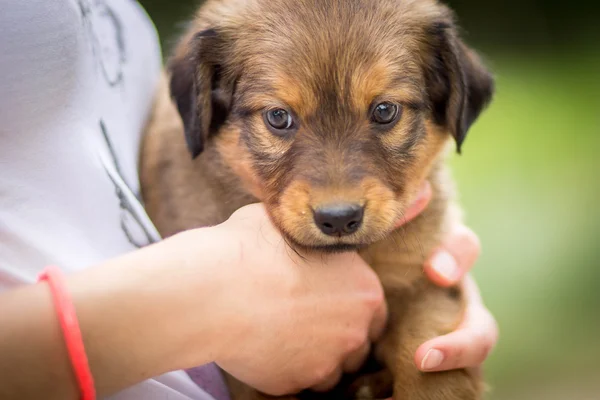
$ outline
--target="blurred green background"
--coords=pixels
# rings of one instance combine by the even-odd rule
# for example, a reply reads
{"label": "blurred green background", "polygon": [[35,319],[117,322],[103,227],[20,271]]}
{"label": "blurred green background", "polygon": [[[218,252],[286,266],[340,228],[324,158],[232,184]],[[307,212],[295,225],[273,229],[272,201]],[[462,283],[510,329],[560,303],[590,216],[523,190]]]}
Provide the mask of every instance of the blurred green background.
{"label": "blurred green background", "polygon": [[[484,55],[497,77],[497,95],[492,105],[471,131],[462,155],[452,159],[469,225],[481,236],[483,253],[475,273],[487,304],[500,323],[501,341],[485,367],[492,389],[489,400],[600,400],[600,192],[600,3],[568,2],[556,0],[460,0],[448,2],[457,12],[466,39]],[[141,0],[160,32],[165,54],[200,1]]]}

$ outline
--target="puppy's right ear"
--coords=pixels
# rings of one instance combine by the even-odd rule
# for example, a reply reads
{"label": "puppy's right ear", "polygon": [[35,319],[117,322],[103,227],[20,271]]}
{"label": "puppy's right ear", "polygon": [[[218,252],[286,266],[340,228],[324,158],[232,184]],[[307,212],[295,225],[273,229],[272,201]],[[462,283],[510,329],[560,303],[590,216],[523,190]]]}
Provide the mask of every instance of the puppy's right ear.
{"label": "puppy's right ear", "polygon": [[170,62],[168,68],[171,76],[170,87],[171,95],[176,104],[184,126],[186,141],[193,158],[198,157],[204,149],[208,137],[220,127],[227,117],[231,96],[224,96],[225,91],[221,86],[221,59],[220,55],[221,47],[220,37],[216,30],[208,29],[195,34],[180,45],[175,55]]}
{"label": "puppy's right ear", "polygon": [[434,116],[439,123],[445,125],[455,138],[458,152],[461,153],[461,147],[471,126],[490,102],[494,92],[494,78],[474,51],[467,46],[459,37],[457,28],[454,23],[452,13],[448,10],[448,16],[429,27],[428,33],[430,48],[430,53],[426,63],[426,79]]}

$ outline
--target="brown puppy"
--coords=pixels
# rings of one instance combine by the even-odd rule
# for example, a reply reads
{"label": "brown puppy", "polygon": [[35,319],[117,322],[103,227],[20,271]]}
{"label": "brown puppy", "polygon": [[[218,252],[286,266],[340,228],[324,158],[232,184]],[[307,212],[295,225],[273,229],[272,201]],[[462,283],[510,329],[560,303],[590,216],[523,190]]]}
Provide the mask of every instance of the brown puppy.
{"label": "brown puppy", "polygon": [[[384,286],[390,310],[389,326],[373,355],[391,373],[395,400],[479,400],[482,384],[475,372],[466,370],[424,374],[418,371],[412,360],[417,347],[425,341],[454,329],[462,317],[463,303],[460,288],[443,289],[430,284],[422,273],[423,258],[441,241],[450,224],[459,216],[452,204],[453,190],[443,162],[444,151],[453,136],[459,150],[469,128],[492,97],[493,80],[476,55],[459,40],[451,12],[434,0],[210,0],[204,4],[171,60],[169,76],[163,80],[144,144],[141,177],[147,209],[164,236],[187,229],[220,223],[243,205],[259,201],[264,202],[273,221],[292,245],[303,251],[335,251],[357,249],[378,274]],[[370,377],[364,376],[328,395],[305,394],[305,398],[375,398],[386,395],[386,371]],[[392,229],[424,180],[429,178],[434,189],[434,201],[422,215],[395,233]],[[230,378],[234,399],[258,399],[266,397]]]}

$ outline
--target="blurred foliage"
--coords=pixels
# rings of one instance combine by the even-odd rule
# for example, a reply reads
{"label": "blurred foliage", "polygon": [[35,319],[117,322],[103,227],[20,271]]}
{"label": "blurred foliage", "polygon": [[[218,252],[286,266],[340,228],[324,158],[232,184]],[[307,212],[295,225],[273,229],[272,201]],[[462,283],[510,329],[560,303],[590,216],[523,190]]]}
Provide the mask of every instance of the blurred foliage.
{"label": "blurred foliage", "polygon": [[[488,364],[487,371],[498,392],[508,391],[516,386],[565,384],[575,379],[584,379],[584,384],[595,384],[596,396],[538,397],[542,399],[600,399],[600,386],[595,379],[600,369],[595,361],[600,357],[600,292],[596,289],[600,279],[600,211],[597,207],[600,186],[598,154],[600,150],[600,103],[596,95],[600,89],[600,59],[582,58],[558,61],[552,58],[521,59],[502,58],[496,62],[498,90],[495,102],[470,133],[463,156],[453,158],[454,169],[460,188],[468,222],[481,236],[484,251],[475,273],[488,304],[497,318],[501,329],[501,343]],[[504,399],[536,399],[536,397],[518,397],[518,392]]]}
{"label": "blurred foliage", "polygon": [[[501,341],[485,367],[492,389],[491,400],[600,400],[600,314],[600,121],[600,23],[600,3],[519,0],[454,0],[449,3],[456,10],[468,41],[484,54],[497,77],[497,95],[492,105],[470,132],[462,156],[451,158],[469,224],[481,237],[484,251],[475,273],[487,304],[497,318],[501,329]],[[155,21],[166,50],[196,7],[198,1],[141,0]]]}

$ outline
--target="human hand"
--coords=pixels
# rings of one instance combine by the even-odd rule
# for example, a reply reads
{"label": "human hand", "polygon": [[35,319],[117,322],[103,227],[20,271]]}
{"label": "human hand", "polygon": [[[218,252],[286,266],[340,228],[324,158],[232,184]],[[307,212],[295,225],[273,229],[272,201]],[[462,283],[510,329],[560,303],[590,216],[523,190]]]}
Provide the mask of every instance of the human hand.
{"label": "human hand", "polygon": [[[278,282],[271,288],[271,279],[291,277],[281,271],[292,271],[292,282],[299,283],[302,279],[313,277],[304,282],[299,293],[313,297],[302,305],[304,311],[290,321],[279,320],[289,336],[277,335],[278,329],[273,324],[261,331],[262,339],[253,345],[244,346],[244,352],[218,361],[223,368],[241,380],[270,394],[290,393],[310,386],[322,391],[331,388],[338,380],[342,372],[348,372],[358,367],[369,350],[368,339],[377,338],[376,334],[353,340],[353,346],[330,345],[331,338],[344,336],[341,331],[329,332],[328,338],[308,337],[301,333],[307,331],[316,315],[305,311],[308,305],[325,304],[318,297],[328,287],[345,290],[337,283],[339,278],[346,278],[347,290],[360,281],[359,275],[366,274],[366,281],[375,286],[361,287],[364,298],[373,296],[370,310],[379,317],[374,317],[372,331],[379,332],[384,324],[385,305],[374,300],[381,294],[377,279],[363,263],[359,257],[349,254],[303,259],[293,252],[284,242],[278,231],[272,226],[262,206],[254,205],[239,210],[223,227],[236,231],[240,249],[238,264],[259,277],[254,291],[271,292],[269,297],[258,297],[256,302],[248,302],[239,308],[247,310],[259,302],[263,307],[254,307],[252,320],[246,320],[244,332],[256,332],[254,325],[268,309],[268,317],[276,319],[285,314],[284,309],[293,308],[291,302],[279,301],[288,295],[271,291],[282,283]],[[465,319],[457,331],[424,344],[417,353],[416,364],[427,371],[425,361],[432,359],[429,350],[434,349],[442,352],[445,360],[435,370],[444,370],[479,365],[497,340],[497,329],[494,319],[484,307],[475,285],[469,277],[465,285],[469,306]],[[433,281],[443,286],[449,286],[458,282],[465,276],[479,254],[479,243],[476,236],[465,227],[458,227],[427,263],[425,270]],[[419,215],[428,205],[432,194],[430,184],[425,184],[399,225],[407,222]],[[343,308],[328,304],[328,309],[319,311],[340,320],[354,307]],[[456,270],[440,268],[441,250],[451,253],[456,261]],[[269,359],[261,370],[254,366],[266,354],[279,354],[278,359]],[[290,363],[286,356],[297,350],[298,362]],[[307,354],[300,350],[306,347],[327,349]],[[319,287],[312,286],[309,294],[307,282],[320,283]],[[238,294],[237,299],[244,301],[252,296]],[[301,325],[300,321],[312,321],[292,330],[292,324]],[[335,292],[328,292],[325,297],[331,299],[336,296]],[[240,276],[232,277],[231,282],[240,282]],[[353,270],[359,279],[351,282]],[[313,325],[311,333],[323,328]],[[317,366],[316,368],[306,368],[307,362]],[[272,305],[279,302],[281,307],[273,309]],[[286,365],[282,368],[276,367],[281,361]],[[334,326],[330,318],[325,325]],[[256,270],[249,265],[260,264]],[[249,336],[245,334],[240,344]],[[257,223],[261,228],[257,235]],[[353,299],[359,302],[360,295]],[[351,348],[359,348],[352,353]]]}
{"label": "human hand", "polygon": [[[498,329],[494,318],[484,305],[478,289],[473,279],[467,275],[480,254],[480,242],[475,233],[463,225],[458,225],[449,236],[425,263],[424,269],[427,276],[435,283],[444,287],[452,286],[462,281],[467,299],[467,307],[465,316],[457,330],[447,335],[433,339],[418,348],[415,358],[416,365],[423,371],[438,371],[480,366],[486,358],[498,340]],[[421,213],[427,206],[431,199],[432,193],[430,185],[426,182],[413,204],[405,213],[405,217],[400,223],[406,223]]]}
{"label": "human hand", "polygon": [[[480,243],[478,237],[469,229],[464,226],[460,225],[451,233],[449,237],[433,254],[427,261],[425,265],[426,275],[435,283],[444,287],[455,285],[465,278],[464,287],[467,298],[467,310],[464,318],[457,330],[447,335],[436,338],[420,346],[416,353],[415,362],[423,372],[430,372],[480,366],[496,343],[498,338],[498,328],[493,317],[483,304],[481,297],[475,283],[468,273],[474,264],[480,253]],[[403,219],[397,223],[398,228],[416,217],[425,210],[432,197],[432,189],[429,183],[425,182],[412,204],[406,211]]]}
{"label": "human hand", "polygon": [[431,340],[419,347],[415,357],[416,364],[422,371],[439,371],[481,366],[498,340],[498,328],[495,320],[484,304],[476,284],[468,273],[474,264],[480,253],[480,243],[477,237],[470,229],[462,225],[456,227],[445,242],[434,253],[425,264],[425,271],[428,277],[438,285],[446,287],[462,282],[467,302],[466,312],[463,321],[454,332]]}
{"label": "human hand", "polygon": [[227,268],[226,289],[217,303],[230,318],[228,335],[230,345],[223,349],[216,360],[219,366],[238,379],[267,394],[282,395],[296,392],[309,387],[319,390],[328,390],[336,384],[343,372],[352,372],[360,367],[370,349],[370,342],[378,337],[385,326],[386,312],[383,290],[376,275],[356,253],[328,255],[298,255],[286,244],[278,230],[272,225],[262,205],[252,205],[240,209],[225,223],[211,230],[235,252]]}

